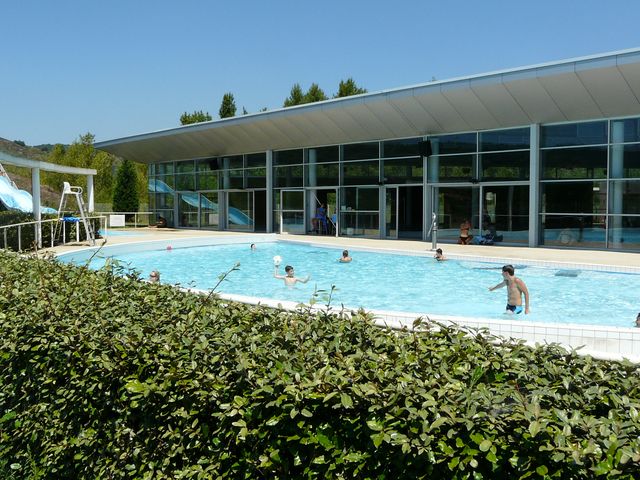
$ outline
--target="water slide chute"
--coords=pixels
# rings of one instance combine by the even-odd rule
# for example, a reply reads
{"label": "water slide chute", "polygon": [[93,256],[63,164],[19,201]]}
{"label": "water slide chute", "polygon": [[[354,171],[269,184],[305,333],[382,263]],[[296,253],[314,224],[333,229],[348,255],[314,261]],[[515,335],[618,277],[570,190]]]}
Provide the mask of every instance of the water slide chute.
{"label": "water slide chute", "polygon": [[[0,176],[0,201],[7,210],[21,211],[27,213],[33,213],[33,202],[32,195],[27,191],[15,188],[7,177]],[[55,209],[41,206],[41,213],[48,214],[54,214],[58,212]]]}

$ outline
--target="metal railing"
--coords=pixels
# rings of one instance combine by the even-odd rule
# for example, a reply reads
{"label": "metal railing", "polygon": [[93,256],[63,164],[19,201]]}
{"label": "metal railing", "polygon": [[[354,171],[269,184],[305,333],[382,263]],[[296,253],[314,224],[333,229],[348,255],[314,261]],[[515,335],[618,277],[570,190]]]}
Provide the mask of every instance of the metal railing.
{"label": "metal railing", "polygon": [[[56,225],[61,222],[61,240],[58,244],[65,244],[69,241],[74,241],[71,238],[67,239],[67,229],[66,225],[68,222],[63,219],[51,219],[36,221],[25,222],[14,224],[0,226],[0,238],[2,241],[2,249],[8,249],[8,231],[13,228],[17,229],[17,243],[18,251],[23,251],[23,230],[28,229],[31,225],[34,229],[34,238],[39,248],[42,248],[42,233],[44,225],[49,223],[50,233],[50,247],[54,247],[56,243]],[[87,217],[87,220],[99,219],[100,224],[100,230],[104,231],[106,236],[107,228],[106,216],[95,216]],[[78,228],[78,222],[73,222],[76,224],[75,233],[75,241],[80,243],[80,228]]]}
{"label": "metal railing", "polygon": [[[123,212],[103,211],[98,212],[93,212],[104,216],[115,215],[125,215],[125,219],[127,217],[133,216],[133,227],[138,229],[138,226],[147,226],[151,224],[150,220],[152,215],[155,215],[155,212]],[[146,216],[146,223],[140,218]]]}

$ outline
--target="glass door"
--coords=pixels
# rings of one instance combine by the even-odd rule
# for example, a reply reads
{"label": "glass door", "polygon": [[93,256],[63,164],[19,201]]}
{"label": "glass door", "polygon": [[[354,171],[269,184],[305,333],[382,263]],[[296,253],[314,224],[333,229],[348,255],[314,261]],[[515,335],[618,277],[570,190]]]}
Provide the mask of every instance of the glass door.
{"label": "glass door", "polygon": [[227,194],[227,215],[228,227],[230,230],[243,231],[254,231],[254,226],[253,216],[254,208],[254,198],[253,191],[229,191]]}
{"label": "glass door", "polygon": [[470,227],[467,232],[465,228],[465,234],[472,236],[479,235],[480,222],[479,215],[480,203],[479,199],[480,193],[480,187],[472,186],[456,187],[437,187],[433,188],[434,196],[433,202],[434,208],[438,215],[438,238],[440,241],[453,242],[458,242],[461,234],[461,226],[468,221]]}
{"label": "glass door", "polygon": [[398,187],[385,187],[385,238],[394,239],[398,238]]}
{"label": "glass door", "polygon": [[281,190],[280,195],[280,233],[301,234],[305,234],[305,203],[303,190]]}
{"label": "glass door", "polygon": [[218,192],[205,192],[200,194],[200,228],[209,229],[217,229],[219,225]]}

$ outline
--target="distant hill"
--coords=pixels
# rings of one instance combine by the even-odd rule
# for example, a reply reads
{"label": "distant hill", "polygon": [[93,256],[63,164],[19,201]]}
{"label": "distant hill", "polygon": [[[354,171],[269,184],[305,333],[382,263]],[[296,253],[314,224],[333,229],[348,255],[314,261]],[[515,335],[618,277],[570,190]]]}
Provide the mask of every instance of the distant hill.
{"label": "distant hill", "polygon": [[[44,161],[48,161],[48,153],[39,148],[23,145],[0,137],[0,151],[4,152],[10,155],[33,160]],[[3,166],[18,188],[31,192],[31,175],[30,170],[26,168],[3,164]],[[58,208],[61,192],[55,190],[45,185],[41,185],[41,201],[42,205]]]}

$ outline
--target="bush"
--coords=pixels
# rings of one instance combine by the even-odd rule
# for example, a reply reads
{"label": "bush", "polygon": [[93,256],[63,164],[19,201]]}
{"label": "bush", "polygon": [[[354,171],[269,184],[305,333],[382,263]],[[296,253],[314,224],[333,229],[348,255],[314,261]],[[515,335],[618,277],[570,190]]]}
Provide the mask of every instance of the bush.
{"label": "bush", "polygon": [[115,264],[98,271],[0,252],[0,476],[7,478],[448,478],[604,477],[632,479],[640,475],[639,366],[624,362],[602,362],[551,346],[532,349],[514,341],[498,345],[485,331],[474,338],[455,328],[425,326],[423,333],[393,332],[374,327],[368,314],[359,311],[352,317],[324,313],[312,315],[307,308],[292,313],[231,303],[183,292],[170,286],[140,282],[135,274]]}

